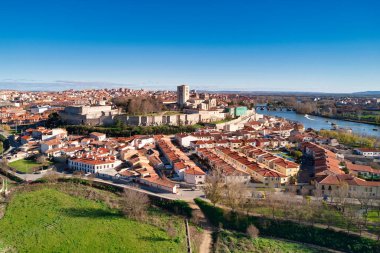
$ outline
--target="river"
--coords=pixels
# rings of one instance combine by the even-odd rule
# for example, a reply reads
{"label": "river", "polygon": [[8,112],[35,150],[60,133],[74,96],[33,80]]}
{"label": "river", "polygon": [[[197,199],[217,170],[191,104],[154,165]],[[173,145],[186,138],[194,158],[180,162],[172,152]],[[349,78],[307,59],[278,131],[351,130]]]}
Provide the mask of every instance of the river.
{"label": "river", "polygon": [[[272,116],[282,117],[291,121],[296,121],[302,123],[306,128],[312,128],[316,130],[324,129],[331,130],[331,123],[334,123],[338,125],[338,127],[344,128],[348,128],[352,129],[352,132],[357,134],[364,135],[372,136],[380,138],[380,126],[378,126],[362,123],[353,122],[333,119],[326,118],[315,116],[310,115],[306,116],[302,114],[298,114],[293,111],[277,111],[257,110],[257,113]],[[378,129],[378,131],[374,131],[373,129]]]}

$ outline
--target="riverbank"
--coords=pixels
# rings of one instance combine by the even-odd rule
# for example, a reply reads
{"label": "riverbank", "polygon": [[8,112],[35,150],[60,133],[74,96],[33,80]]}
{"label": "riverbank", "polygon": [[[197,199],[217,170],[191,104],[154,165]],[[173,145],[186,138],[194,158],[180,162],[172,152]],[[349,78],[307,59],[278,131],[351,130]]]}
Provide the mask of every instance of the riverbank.
{"label": "riverbank", "polygon": [[[372,122],[370,121],[358,120],[347,118],[343,118],[331,116],[326,116],[314,113],[309,115],[316,116],[328,119],[340,120],[344,121],[360,123],[376,126],[380,126],[380,123]],[[296,112],[297,114],[304,115],[302,114]]]}
{"label": "riverbank", "polygon": [[[265,115],[277,117],[284,118],[290,121],[302,123],[306,129],[311,128],[318,131],[323,129],[324,130],[331,130],[332,126],[331,124],[333,123],[342,128],[351,129],[353,134],[364,136],[370,136],[380,138],[380,132],[380,128],[372,124],[361,123],[357,122],[324,117],[322,117],[315,115],[309,115],[306,118],[304,114],[297,114],[296,112],[282,111],[262,111],[261,113]],[[374,127],[375,128],[379,129],[379,131],[373,131]]]}

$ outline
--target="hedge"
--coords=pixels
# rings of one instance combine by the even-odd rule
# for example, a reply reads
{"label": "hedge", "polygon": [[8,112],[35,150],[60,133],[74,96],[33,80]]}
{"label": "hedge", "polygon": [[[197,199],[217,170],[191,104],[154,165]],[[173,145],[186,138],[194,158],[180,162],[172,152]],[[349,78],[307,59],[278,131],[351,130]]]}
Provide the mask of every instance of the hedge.
{"label": "hedge", "polygon": [[8,170],[0,166],[0,174],[1,174],[14,181],[18,183],[21,183],[25,181],[23,180],[18,177],[14,175],[10,172],[6,171]]}
{"label": "hedge", "polygon": [[108,136],[117,137],[123,137],[137,135],[142,135],[165,134],[173,134],[187,132],[191,133],[197,130],[196,129],[200,127],[199,125],[171,126],[173,125],[148,126],[127,126],[122,129],[115,127],[94,126],[76,125],[68,125],[63,127],[71,134],[77,134],[86,135],[92,132],[99,132],[104,133]]}
{"label": "hedge", "polygon": [[260,230],[260,234],[264,236],[271,236],[290,240],[304,243],[308,243],[324,247],[347,252],[373,253],[380,252],[380,243],[374,240],[343,232],[339,232],[328,229],[318,228],[310,225],[302,225],[291,221],[277,220],[269,218],[250,216],[223,210],[222,208],[216,207],[206,201],[199,199],[195,199],[195,203],[199,206],[205,215],[210,221],[214,225],[219,227],[221,225],[225,228],[235,230],[244,233],[249,225],[253,224]]}
{"label": "hedge", "polygon": [[192,216],[192,209],[186,201],[178,200],[172,200],[161,198],[157,196],[148,195],[152,204],[171,212],[177,214],[185,216],[189,218]]}

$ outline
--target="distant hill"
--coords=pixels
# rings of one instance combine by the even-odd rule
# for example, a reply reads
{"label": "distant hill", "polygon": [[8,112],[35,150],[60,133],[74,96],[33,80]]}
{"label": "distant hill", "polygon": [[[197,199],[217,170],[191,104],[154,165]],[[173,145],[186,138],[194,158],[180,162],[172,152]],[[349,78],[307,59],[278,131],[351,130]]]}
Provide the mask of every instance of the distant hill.
{"label": "distant hill", "polygon": [[366,91],[362,92],[356,92],[352,93],[353,95],[357,95],[372,96],[380,96],[380,91]]}
{"label": "distant hill", "polygon": [[252,95],[273,95],[277,96],[281,95],[286,96],[351,96],[367,96],[380,97],[380,91],[365,91],[361,92],[345,93],[338,93],[318,92],[314,92],[292,91],[242,91],[220,90],[216,91],[204,90],[196,90],[199,92],[218,93],[231,94]]}

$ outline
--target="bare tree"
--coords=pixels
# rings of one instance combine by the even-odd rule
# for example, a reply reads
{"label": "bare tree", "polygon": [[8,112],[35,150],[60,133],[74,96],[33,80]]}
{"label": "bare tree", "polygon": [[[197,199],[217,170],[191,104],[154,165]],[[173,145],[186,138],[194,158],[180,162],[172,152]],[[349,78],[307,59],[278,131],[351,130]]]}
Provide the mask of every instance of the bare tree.
{"label": "bare tree", "polygon": [[224,176],[223,176],[221,171],[217,169],[214,169],[207,175],[205,184],[204,184],[203,188],[205,195],[211,202],[214,206],[218,203],[220,202],[223,197],[223,193],[225,184]]}
{"label": "bare tree", "polygon": [[46,172],[43,178],[43,179],[49,183],[56,183],[58,181],[59,177],[59,176],[56,172],[52,171],[47,171],[49,172]]}
{"label": "bare tree", "polygon": [[247,232],[246,232],[249,237],[253,239],[258,237],[259,235],[259,229],[258,229],[252,224],[250,224],[247,228]]}
{"label": "bare tree", "polygon": [[306,214],[306,205],[304,201],[297,201],[299,202],[295,202],[292,209],[292,214],[291,216],[300,224],[302,219],[303,219]]}
{"label": "bare tree", "polygon": [[332,197],[343,213],[345,210],[345,208],[347,204],[348,191],[349,187],[347,183],[347,182],[342,181],[338,186],[337,190],[332,193]]}
{"label": "bare tree", "polygon": [[323,203],[322,207],[321,218],[322,222],[326,224],[329,229],[332,224],[333,224],[336,219],[336,213],[331,211],[330,207],[327,203]]}
{"label": "bare tree", "polygon": [[133,190],[131,190],[125,189],[122,195],[121,202],[121,206],[123,213],[129,217],[137,219],[138,218],[142,218],[145,214],[150,202],[149,199],[146,194]]}
{"label": "bare tree", "polygon": [[373,199],[370,193],[364,192],[366,193],[362,194],[357,193],[352,196],[354,198],[360,203],[360,206],[363,211],[362,216],[364,219],[364,224],[366,227],[368,219],[368,214],[369,210],[373,204]]}
{"label": "bare tree", "polygon": [[322,202],[317,200],[315,202],[315,200],[313,201],[309,201],[307,207],[307,212],[305,216],[305,219],[313,225],[317,222],[318,222],[319,214],[322,210]]}
{"label": "bare tree", "polygon": [[257,201],[255,196],[254,195],[244,201],[243,207],[245,210],[247,215],[249,215],[250,212],[254,209],[257,204],[258,201]]}
{"label": "bare tree", "polygon": [[292,199],[294,198],[295,194],[291,193],[287,193],[289,194],[284,195],[280,202],[279,200],[279,205],[281,205],[281,207],[282,213],[285,219],[289,218],[292,216],[294,208],[294,202]]}
{"label": "bare tree", "polygon": [[356,212],[356,216],[353,220],[353,224],[358,228],[359,232],[360,236],[361,235],[363,230],[365,229],[366,225],[366,221],[367,219],[365,215],[360,212]]}
{"label": "bare tree", "polygon": [[357,210],[351,205],[347,205],[344,209],[343,214],[345,218],[346,224],[346,228],[348,233],[350,232],[355,220],[356,220],[357,216]]}
{"label": "bare tree", "polygon": [[280,202],[279,198],[274,194],[269,192],[266,195],[266,203],[270,208],[273,220],[274,218],[275,220],[276,212],[277,210]]}
{"label": "bare tree", "polygon": [[243,207],[247,194],[246,186],[243,182],[236,180],[234,180],[225,185],[225,189],[224,191],[225,195],[223,200],[224,204],[232,209],[232,211],[236,211],[240,208]]}
{"label": "bare tree", "polygon": [[36,162],[42,165],[43,166],[45,165],[47,161],[47,157],[44,155],[40,155],[36,158]]}

